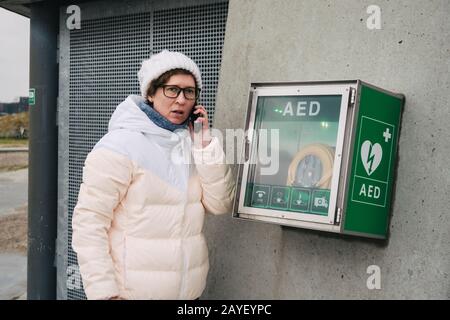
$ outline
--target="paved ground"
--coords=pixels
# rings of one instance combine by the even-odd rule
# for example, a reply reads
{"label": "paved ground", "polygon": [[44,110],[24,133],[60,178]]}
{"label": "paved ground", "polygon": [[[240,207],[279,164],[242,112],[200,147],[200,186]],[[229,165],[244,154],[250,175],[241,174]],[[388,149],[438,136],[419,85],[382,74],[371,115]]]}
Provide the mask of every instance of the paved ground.
{"label": "paved ground", "polygon": [[[20,169],[22,170],[12,171],[0,172],[0,219],[3,223],[3,227],[1,236],[4,240],[12,242],[7,245],[3,243],[0,247],[5,249],[0,252],[0,300],[22,299],[26,299],[27,259],[26,254],[22,248],[13,243],[19,243],[19,240],[26,241],[24,233],[22,224],[26,224],[26,216],[23,217],[26,211],[23,207],[27,205],[28,185],[28,169]],[[16,229],[14,224],[10,226],[11,222],[19,224]]]}
{"label": "paved ground", "polygon": [[20,254],[10,253],[0,253],[0,300],[23,299],[25,298],[26,289],[27,273],[27,260],[26,256]]}

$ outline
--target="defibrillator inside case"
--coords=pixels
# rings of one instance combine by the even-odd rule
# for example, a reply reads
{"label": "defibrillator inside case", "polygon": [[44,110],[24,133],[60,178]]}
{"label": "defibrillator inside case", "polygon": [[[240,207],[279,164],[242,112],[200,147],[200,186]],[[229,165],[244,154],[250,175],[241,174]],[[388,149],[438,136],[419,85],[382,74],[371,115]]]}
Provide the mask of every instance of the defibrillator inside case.
{"label": "defibrillator inside case", "polygon": [[355,80],[349,81],[299,83],[278,83],[252,84],[247,112],[246,133],[238,180],[233,217],[256,220],[297,227],[380,238],[385,238],[387,233],[400,120],[404,97]]}

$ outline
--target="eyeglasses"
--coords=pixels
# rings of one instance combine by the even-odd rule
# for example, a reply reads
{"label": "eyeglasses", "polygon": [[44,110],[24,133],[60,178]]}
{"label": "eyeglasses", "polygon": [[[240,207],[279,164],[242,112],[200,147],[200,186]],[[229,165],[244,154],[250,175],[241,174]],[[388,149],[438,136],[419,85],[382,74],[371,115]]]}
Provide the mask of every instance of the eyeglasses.
{"label": "eyeglasses", "polygon": [[183,91],[184,97],[188,100],[194,100],[198,98],[200,91],[200,89],[192,87],[181,88],[177,86],[173,85],[160,85],[162,86],[164,95],[169,98],[177,98],[179,95],[181,91]]}

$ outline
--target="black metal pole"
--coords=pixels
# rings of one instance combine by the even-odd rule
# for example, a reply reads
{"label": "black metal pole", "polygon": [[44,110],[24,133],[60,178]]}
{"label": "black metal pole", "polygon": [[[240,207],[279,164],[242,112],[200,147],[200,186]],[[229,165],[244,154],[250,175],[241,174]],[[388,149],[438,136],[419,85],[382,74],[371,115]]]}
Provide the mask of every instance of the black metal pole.
{"label": "black metal pole", "polygon": [[57,41],[59,14],[57,2],[49,1],[31,3],[30,38],[30,88],[35,88],[35,105],[30,105],[29,166],[28,211],[28,249],[27,298],[31,300],[50,299],[56,299],[55,241],[57,236],[57,134],[56,118],[58,85]]}

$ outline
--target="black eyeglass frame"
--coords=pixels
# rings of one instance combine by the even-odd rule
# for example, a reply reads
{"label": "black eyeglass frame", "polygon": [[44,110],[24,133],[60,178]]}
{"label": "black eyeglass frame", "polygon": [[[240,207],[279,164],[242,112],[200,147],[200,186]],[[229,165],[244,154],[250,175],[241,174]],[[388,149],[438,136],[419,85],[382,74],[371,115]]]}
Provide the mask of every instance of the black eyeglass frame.
{"label": "black eyeglass frame", "polygon": [[[160,86],[163,90],[164,97],[165,96],[169,98],[178,98],[178,97],[182,90],[184,95],[185,99],[190,100],[196,100],[199,98],[201,90],[199,88],[191,87],[181,88],[175,85],[162,85]],[[166,92],[166,88],[168,87],[177,88],[178,90],[178,94],[177,92],[176,96],[169,96]],[[188,98],[186,95],[186,91],[184,91],[188,89],[194,89],[195,94],[194,98]]]}

